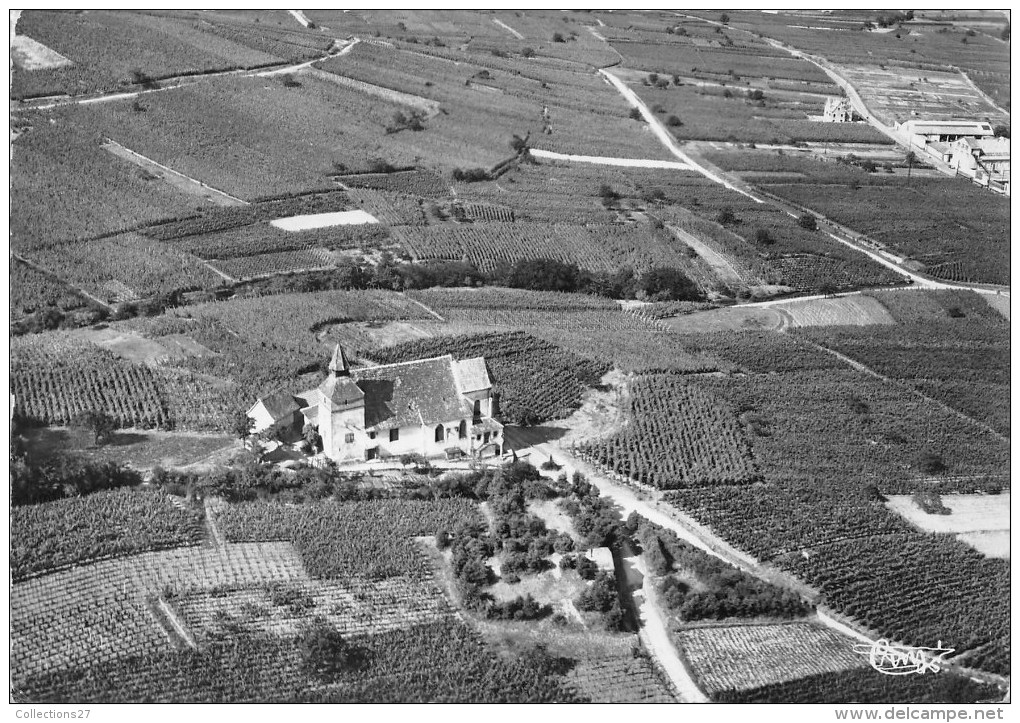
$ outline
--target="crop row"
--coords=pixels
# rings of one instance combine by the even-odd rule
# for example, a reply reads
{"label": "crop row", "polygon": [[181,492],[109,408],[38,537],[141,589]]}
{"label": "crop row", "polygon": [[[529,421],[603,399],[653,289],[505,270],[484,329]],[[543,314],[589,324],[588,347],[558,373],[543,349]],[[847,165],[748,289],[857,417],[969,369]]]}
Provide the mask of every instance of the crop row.
{"label": "crop row", "polygon": [[78,413],[89,411],[102,411],[112,416],[118,426],[167,427],[170,417],[163,404],[154,375],[148,367],[128,363],[100,350],[92,350],[84,358],[54,359],[47,362],[23,363],[13,362],[11,372],[11,388],[17,413],[28,419],[45,424],[69,424]]}
{"label": "crop row", "polygon": [[10,268],[11,317],[16,318],[53,308],[64,312],[82,308],[87,303],[83,297],[77,294],[64,284],[16,259],[12,258]]}
{"label": "crop row", "polygon": [[534,291],[504,288],[455,289],[433,288],[424,290],[408,292],[408,296],[414,298],[444,314],[447,310],[462,309],[559,311],[602,310],[619,310],[619,305],[616,301],[599,296],[553,292]]}
{"label": "crop row", "polygon": [[627,425],[624,430],[606,438],[585,444],[579,451],[596,464],[640,482],[664,489],[747,483],[759,478],[750,448],[731,408],[719,400],[674,375],[660,374],[640,377],[631,384],[631,402]]}
{"label": "crop row", "polygon": [[312,617],[320,617],[346,636],[373,634],[436,621],[450,614],[450,606],[432,579],[389,578],[381,581],[352,580],[348,583],[314,582],[273,587],[251,588],[226,592],[217,591],[197,593],[174,599],[173,604],[191,631],[203,640],[227,628],[264,632],[279,636],[293,636],[299,632],[302,622]]}
{"label": "crop row", "polygon": [[567,683],[576,686],[579,692],[596,703],[672,703],[676,701],[648,658],[629,655],[625,657],[615,657],[578,661],[576,665],[565,677]]}
{"label": "crop row", "polygon": [[30,574],[84,562],[92,559],[126,555],[144,551],[196,543],[196,530],[200,520],[195,513],[175,507],[163,492],[128,489],[117,489],[40,504],[14,506],[11,513],[12,541],[10,556],[12,578],[18,580]]}
{"label": "crop row", "polygon": [[440,176],[428,171],[411,171],[409,172],[381,173],[374,173],[346,175],[336,177],[339,182],[346,186],[404,193],[425,198],[437,198],[449,195],[450,191],[449,187]]}
{"label": "crop row", "polygon": [[191,547],[152,552],[76,567],[15,584],[12,589],[12,662],[17,681],[42,672],[101,664],[127,656],[168,648],[167,641],[149,614],[147,598],[166,588],[180,591],[308,579],[289,544],[240,544],[217,548]]}
{"label": "crop row", "polygon": [[676,642],[694,669],[701,688],[711,696],[727,691],[746,690],[823,673],[844,671],[867,666],[866,657],[853,651],[855,640],[806,622],[767,625],[724,625],[684,629],[675,633]]}
{"label": "crop row", "polygon": [[613,271],[624,265],[641,270],[655,264],[678,265],[678,250],[671,236],[661,238],[642,225],[590,225],[526,222],[506,223],[493,222],[482,224],[401,228],[397,235],[413,256],[419,259],[433,258],[459,260],[465,257],[481,269],[489,270],[501,263],[511,264],[522,259],[549,258],[595,271]]}
{"label": "crop row", "polygon": [[124,288],[140,296],[171,292],[182,289],[187,290],[216,287],[222,283],[222,278],[204,266],[198,259],[164,244],[133,233],[128,233],[110,238],[78,243],[74,242],[34,250],[30,255],[31,259],[56,275],[109,301],[124,293]]}
{"label": "crop row", "polygon": [[336,265],[336,259],[326,249],[313,249],[309,250],[282,251],[211,261],[210,266],[236,279],[247,280],[279,273],[289,273],[317,269],[330,268]]}
{"label": "crop row", "polygon": [[884,675],[866,667],[819,674],[750,689],[720,691],[713,696],[720,703],[775,703],[794,704],[825,703],[830,704],[975,703],[1000,700],[1003,692],[993,685],[983,683],[945,670],[936,675]]}
{"label": "crop row", "polygon": [[325,681],[304,671],[299,641],[262,635],[242,635],[200,651],[177,653],[153,649],[129,658],[32,678],[19,687],[24,699],[42,702],[210,702],[427,703],[558,702],[585,701],[584,697],[569,689],[550,669],[549,656],[535,658],[498,655],[487,648],[481,638],[465,624],[452,618],[432,623],[349,640],[351,644],[365,653],[366,666]]}
{"label": "crop row", "polygon": [[[988,559],[953,537],[933,536],[912,532],[879,539],[857,539],[835,544],[809,557],[791,556],[780,563],[820,590],[829,604],[893,640],[916,646],[931,646],[934,639],[959,653],[990,644],[993,648],[1002,644],[1002,631],[1010,629],[1009,597],[1010,577],[1008,560]],[[930,577],[933,573],[954,583],[939,590],[937,604],[932,599]],[[993,672],[1009,675],[1008,655],[992,660]],[[848,560],[852,569],[863,574],[847,575]]]}

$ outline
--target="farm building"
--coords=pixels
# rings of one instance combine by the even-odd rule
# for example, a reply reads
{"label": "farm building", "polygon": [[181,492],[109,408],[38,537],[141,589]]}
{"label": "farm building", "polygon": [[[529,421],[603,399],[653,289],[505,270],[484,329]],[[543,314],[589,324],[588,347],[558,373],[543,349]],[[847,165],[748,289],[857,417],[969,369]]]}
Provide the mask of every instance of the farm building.
{"label": "farm building", "polygon": [[979,122],[961,121],[912,121],[901,123],[899,129],[907,134],[912,145],[923,146],[929,143],[950,143],[967,137],[978,138],[993,136],[994,132],[991,123],[984,121]]}
{"label": "farm building", "polygon": [[826,101],[823,118],[827,122],[853,122],[862,120],[861,116],[854,111],[848,98],[829,97]]}
{"label": "farm building", "polygon": [[396,364],[353,369],[343,348],[338,343],[331,359],[327,376],[317,388],[292,395],[278,392],[258,400],[247,413],[255,422],[255,432],[289,428],[297,430],[309,423],[319,431],[326,456],[335,461],[370,460],[415,453],[428,457],[469,455],[479,456],[500,454],[502,446],[502,425],[493,418],[493,386],[483,357],[457,361],[451,355]]}
{"label": "farm building", "polygon": [[955,121],[944,122],[930,121],[910,121],[901,125],[900,129],[909,133],[910,143],[930,156],[954,169],[957,174],[970,178],[976,183],[1009,195],[1010,159],[1010,139],[995,137],[991,123]]}

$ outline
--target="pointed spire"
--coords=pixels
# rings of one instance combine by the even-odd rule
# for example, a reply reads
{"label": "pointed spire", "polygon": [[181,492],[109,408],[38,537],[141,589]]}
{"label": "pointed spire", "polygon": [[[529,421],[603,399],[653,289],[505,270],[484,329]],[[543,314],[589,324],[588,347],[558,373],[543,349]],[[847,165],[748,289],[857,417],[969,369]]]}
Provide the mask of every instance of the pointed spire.
{"label": "pointed spire", "polygon": [[332,356],[328,369],[331,374],[337,376],[345,376],[349,375],[350,369],[350,362],[344,350],[341,345],[337,343]]}

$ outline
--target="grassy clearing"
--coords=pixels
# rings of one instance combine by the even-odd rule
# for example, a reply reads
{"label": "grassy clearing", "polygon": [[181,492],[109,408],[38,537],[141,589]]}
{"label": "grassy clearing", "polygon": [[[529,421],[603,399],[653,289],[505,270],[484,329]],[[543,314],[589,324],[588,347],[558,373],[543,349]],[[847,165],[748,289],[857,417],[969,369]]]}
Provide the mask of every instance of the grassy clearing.
{"label": "grassy clearing", "polygon": [[885,307],[874,298],[868,296],[857,295],[831,299],[816,299],[805,301],[796,301],[776,307],[791,317],[793,326],[835,326],[842,325],[865,326],[876,324],[894,324],[895,320]]}
{"label": "grassy clearing", "polygon": [[96,447],[88,435],[72,429],[61,427],[27,428],[24,433],[27,442],[27,449],[30,456],[37,459],[47,459],[62,454],[70,454],[95,463],[113,462],[127,465],[137,469],[151,469],[157,466],[165,468],[181,467],[196,463],[218,452],[240,450],[239,443],[235,438],[224,435],[206,435],[133,429],[118,430],[104,446]]}
{"label": "grassy clearing", "polygon": [[929,514],[920,509],[909,495],[889,495],[888,507],[922,529],[930,532],[953,533],[1006,531],[1010,529],[1010,495],[1008,491],[998,495],[978,494],[967,495],[963,494],[946,495],[942,497],[943,504],[952,511],[949,515]]}

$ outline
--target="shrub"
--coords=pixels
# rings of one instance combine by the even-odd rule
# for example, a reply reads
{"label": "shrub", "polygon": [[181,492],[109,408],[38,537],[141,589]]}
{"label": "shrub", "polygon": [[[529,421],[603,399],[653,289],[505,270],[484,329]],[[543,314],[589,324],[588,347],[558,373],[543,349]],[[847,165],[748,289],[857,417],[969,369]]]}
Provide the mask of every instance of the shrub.
{"label": "shrub", "polygon": [[336,630],[322,618],[317,618],[303,628],[298,638],[298,646],[305,671],[322,679],[328,680],[335,679],[340,673],[360,671],[368,667],[369,655],[366,649],[351,644]]}
{"label": "shrub", "polygon": [[724,226],[737,223],[738,220],[732,209],[728,206],[726,206],[716,215],[716,222]]}
{"label": "shrub", "polygon": [[800,216],[797,222],[800,227],[809,230],[817,230],[817,220],[813,214],[805,213]]}
{"label": "shrub", "polygon": [[615,576],[607,572],[598,572],[591,586],[581,593],[575,602],[576,606],[581,610],[608,613],[614,605],[618,605]]}
{"label": "shrub", "polygon": [[923,489],[916,492],[912,495],[912,501],[921,509],[928,514],[948,515],[952,513],[944,504],[940,495],[937,491],[930,489]]}

